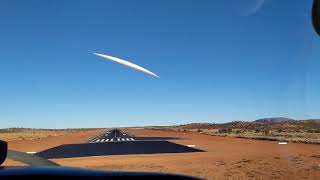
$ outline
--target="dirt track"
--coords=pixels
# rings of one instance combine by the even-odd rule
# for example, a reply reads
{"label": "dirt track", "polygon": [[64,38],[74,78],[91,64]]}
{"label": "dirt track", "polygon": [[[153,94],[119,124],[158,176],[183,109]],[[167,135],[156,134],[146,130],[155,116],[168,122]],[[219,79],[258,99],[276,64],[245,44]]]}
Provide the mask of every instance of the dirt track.
{"label": "dirt track", "polygon": [[[128,129],[129,132],[137,136],[161,136],[180,137],[181,139],[171,141],[182,145],[192,144],[201,149],[207,151],[202,153],[161,154],[109,156],[61,159],[52,160],[62,165],[69,166],[86,167],[100,169],[115,170],[138,171],[157,171],[183,174],[202,177],[208,179],[320,179],[320,145],[299,144],[278,145],[277,142],[230,138],[210,136],[196,133],[168,132],[155,130],[133,129]],[[102,132],[102,130],[86,132],[76,134],[49,138],[43,140],[21,141],[9,142],[9,148],[22,151],[39,151],[54,146],[66,143],[79,143],[84,142],[89,139]],[[16,165],[16,162],[8,161],[6,165]]]}

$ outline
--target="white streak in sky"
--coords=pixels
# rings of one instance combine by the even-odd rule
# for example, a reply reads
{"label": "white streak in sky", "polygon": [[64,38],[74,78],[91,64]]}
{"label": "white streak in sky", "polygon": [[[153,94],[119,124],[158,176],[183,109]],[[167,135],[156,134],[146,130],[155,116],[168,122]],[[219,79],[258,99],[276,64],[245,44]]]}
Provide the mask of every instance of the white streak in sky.
{"label": "white streak in sky", "polygon": [[252,15],[258,12],[261,8],[265,2],[265,0],[257,0],[248,11],[247,15]]}
{"label": "white streak in sky", "polygon": [[160,78],[159,76],[152,72],[140,66],[125,60],[115,57],[114,57],[107,55],[96,53],[92,53],[94,54],[101,57],[124,65],[137,70],[148,74],[154,76],[158,78]]}

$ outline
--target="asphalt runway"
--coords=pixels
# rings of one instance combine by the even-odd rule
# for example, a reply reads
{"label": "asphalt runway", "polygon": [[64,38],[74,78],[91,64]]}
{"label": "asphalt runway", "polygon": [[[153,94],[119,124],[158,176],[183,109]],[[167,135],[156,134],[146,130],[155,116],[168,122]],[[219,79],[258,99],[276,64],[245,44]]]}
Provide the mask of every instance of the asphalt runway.
{"label": "asphalt runway", "polygon": [[180,138],[170,137],[137,137],[133,135],[123,131],[121,131],[117,129],[113,129],[102,134],[89,141],[89,143],[102,143],[111,142],[130,141],[135,141],[158,140],[171,140],[178,139]]}
{"label": "asphalt runway", "polygon": [[204,151],[197,149],[174,143],[166,141],[164,141],[173,137],[137,137],[126,132],[115,129],[114,130],[108,131],[98,136],[91,140],[87,143],[79,144],[68,144],[59,146],[49,149],[43,151],[36,154],[36,155],[47,159],[60,158],[85,157],[90,156],[120,155],[139,154],[147,154],[170,153],[179,153],[200,152]]}
{"label": "asphalt runway", "polygon": [[93,143],[98,143],[118,141],[134,141],[135,139],[135,137],[129,133],[123,132],[117,129],[112,129],[114,130],[108,131],[104,133],[99,136],[98,136],[90,141],[88,142]]}

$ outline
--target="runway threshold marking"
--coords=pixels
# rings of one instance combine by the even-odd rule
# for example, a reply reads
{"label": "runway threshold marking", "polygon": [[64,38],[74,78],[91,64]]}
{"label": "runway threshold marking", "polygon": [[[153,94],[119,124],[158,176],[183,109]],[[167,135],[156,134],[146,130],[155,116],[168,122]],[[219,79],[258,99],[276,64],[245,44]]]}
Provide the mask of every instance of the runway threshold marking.
{"label": "runway threshold marking", "polygon": [[118,141],[122,142],[127,141],[135,141],[134,136],[129,133],[125,132],[125,133],[120,131],[120,135],[120,137],[117,132],[119,132],[119,131],[109,131],[100,135],[93,139],[94,140],[89,141],[89,143],[101,143],[105,142]]}
{"label": "runway threshold marking", "polygon": [[105,134],[103,134],[99,135],[98,137],[96,137],[89,142],[97,142],[97,138],[98,139],[104,135]]}

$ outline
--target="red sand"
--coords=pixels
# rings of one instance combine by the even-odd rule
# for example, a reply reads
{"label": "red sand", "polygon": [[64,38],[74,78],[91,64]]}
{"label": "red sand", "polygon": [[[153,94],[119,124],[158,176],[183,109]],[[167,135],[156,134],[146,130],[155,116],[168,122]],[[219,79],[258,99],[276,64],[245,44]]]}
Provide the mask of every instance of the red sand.
{"label": "red sand", "polygon": [[[137,155],[106,156],[78,158],[58,159],[52,159],[58,163],[67,166],[86,167],[99,169],[133,171],[154,171],[176,173],[202,177],[208,179],[320,179],[320,145],[302,144],[289,143],[288,145],[280,145],[276,142],[272,141],[251,140],[226,137],[219,137],[206,135],[197,133],[169,132],[156,130],[134,129],[127,129],[128,132],[138,136],[162,136],[179,137],[179,140],[171,140],[173,142],[185,145],[191,144],[207,152],[195,153],[161,154]],[[37,151],[61,144],[68,143],[84,142],[89,139],[103,132],[103,130],[99,130],[58,137],[47,138],[42,140],[22,141],[9,142],[10,148],[22,151]],[[13,165],[14,162],[7,162],[7,165]]]}

